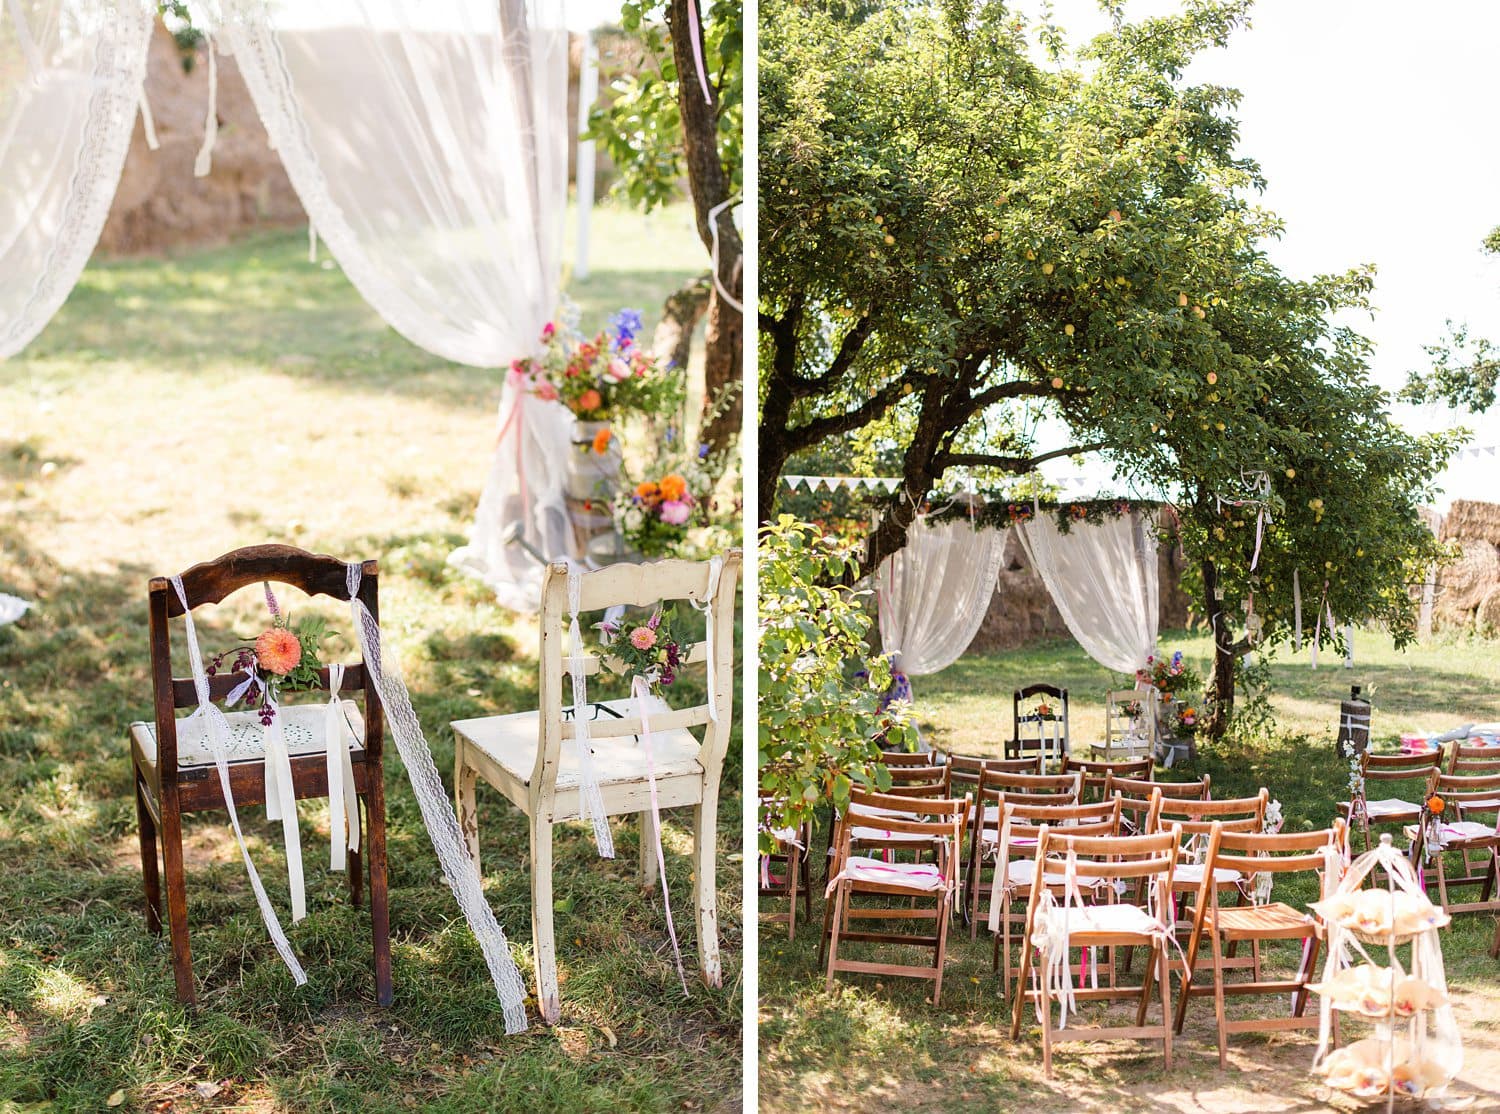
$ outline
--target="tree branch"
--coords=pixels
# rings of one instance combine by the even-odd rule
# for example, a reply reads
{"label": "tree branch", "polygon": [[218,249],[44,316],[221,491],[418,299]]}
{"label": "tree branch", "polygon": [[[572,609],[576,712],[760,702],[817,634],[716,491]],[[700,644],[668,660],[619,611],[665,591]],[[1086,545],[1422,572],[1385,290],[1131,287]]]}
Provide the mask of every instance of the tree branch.
{"label": "tree branch", "polygon": [[1055,450],[1031,457],[1004,456],[979,453],[944,453],[937,456],[934,462],[941,468],[962,466],[975,467],[991,467],[1014,473],[1025,473],[1033,470],[1042,463],[1053,459],[1096,452],[1108,447],[1107,442],[1096,442],[1090,444],[1074,446]]}

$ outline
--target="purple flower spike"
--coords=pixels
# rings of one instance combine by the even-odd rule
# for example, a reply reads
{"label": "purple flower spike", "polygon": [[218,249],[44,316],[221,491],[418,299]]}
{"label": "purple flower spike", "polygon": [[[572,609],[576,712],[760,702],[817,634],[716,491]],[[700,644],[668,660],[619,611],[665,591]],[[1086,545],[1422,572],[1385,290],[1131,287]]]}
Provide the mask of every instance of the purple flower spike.
{"label": "purple flower spike", "polygon": [[264,588],[267,605],[271,615],[275,618],[281,618],[281,612],[279,606],[268,581],[264,583]]}

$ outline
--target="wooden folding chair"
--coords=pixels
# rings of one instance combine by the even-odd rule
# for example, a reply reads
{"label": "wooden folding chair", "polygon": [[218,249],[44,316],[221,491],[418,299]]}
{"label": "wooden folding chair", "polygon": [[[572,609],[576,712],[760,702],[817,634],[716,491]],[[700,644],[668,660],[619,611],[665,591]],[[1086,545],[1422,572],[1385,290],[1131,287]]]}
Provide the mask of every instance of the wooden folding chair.
{"label": "wooden folding chair", "polygon": [[1466,744],[1455,742],[1451,751],[1448,763],[1447,773],[1471,776],[1500,774],[1500,747],[1475,744]]}
{"label": "wooden folding chair", "polygon": [[[761,913],[761,923],[787,923],[789,941],[794,941],[797,921],[797,905],[800,897],[804,907],[803,921],[810,922],[812,885],[808,870],[809,849],[812,844],[812,822],[806,821],[796,829],[772,832],[776,847],[771,853],[760,855],[758,897],[788,900],[787,912]],[[762,790],[761,799],[769,795]]]}
{"label": "wooden folding chair", "polygon": [[[1254,886],[1254,876],[1264,871],[1274,876],[1313,871],[1321,876],[1320,896],[1325,898],[1337,882],[1327,874],[1327,855],[1342,863],[1347,857],[1347,827],[1342,819],[1335,819],[1331,828],[1301,833],[1259,834],[1229,831],[1217,821],[1211,829],[1204,874],[1199,886],[1187,951],[1184,977],[1176,1008],[1175,1031],[1182,1032],[1188,1000],[1208,995],[1214,996],[1220,1068],[1226,1066],[1227,1040],[1231,1033],[1278,1031],[1318,1027],[1319,1018],[1304,1016],[1309,994],[1306,985],[1315,974],[1318,951],[1326,937],[1325,925],[1314,912],[1300,910],[1281,902],[1225,908],[1220,905],[1214,872],[1223,869],[1238,871]],[[1254,945],[1272,941],[1302,941],[1303,955],[1295,978],[1265,981],[1259,974],[1258,953],[1238,958],[1226,955],[1226,947],[1245,941]],[[1293,1006],[1291,1017],[1228,1020],[1225,1006],[1226,995],[1292,994]],[[1206,936],[1212,952],[1212,985],[1192,985],[1201,944]],[[1252,969],[1250,982],[1225,983],[1225,971],[1236,968]]]}
{"label": "wooden folding chair", "polygon": [[1110,691],[1106,693],[1106,726],[1104,742],[1090,745],[1092,759],[1106,761],[1153,756],[1158,728],[1159,694],[1155,688]]}
{"label": "wooden folding chair", "polygon": [[1011,759],[948,753],[940,756],[940,761],[950,769],[950,784],[954,793],[977,791],[981,773],[986,770],[998,773],[1015,773],[1037,775],[1043,774],[1041,755]]}
{"label": "wooden folding chair", "polygon": [[[1012,798],[1001,797],[1001,819],[993,843],[982,844],[977,851],[983,855],[988,847],[995,863],[989,888],[988,925],[993,937],[992,968],[1001,971],[1004,994],[1009,997],[1011,977],[1015,970],[1010,961],[1012,926],[1022,925],[1026,914],[1013,911],[1013,903],[1029,894],[1036,865],[1035,848],[1043,825],[1070,835],[1119,836],[1119,801],[1061,805],[1016,803]],[[1063,883],[1062,874],[1049,871],[1046,883],[1060,896]],[[973,922],[977,923],[980,886],[975,885],[970,896]],[[1112,964],[1108,971],[1113,978]]]}
{"label": "wooden folding chair", "polygon": [[[1395,797],[1372,799],[1371,785],[1388,786],[1393,783],[1409,783],[1408,792],[1420,794],[1425,790],[1433,773],[1439,770],[1442,754],[1440,750],[1414,755],[1374,755],[1367,750],[1361,754],[1360,767],[1365,784],[1365,806],[1358,820],[1365,851],[1370,850],[1370,825],[1406,825],[1419,821],[1422,810],[1421,799],[1415,801]],[[1351,825],[1356,821],[1352,815],[1353,801],[1341,804],[1344,817]]]}
{"label": "wooden folding chair", "polygon": [[[154,721],[129,725],[148,929],[158,935],[162,926],[161,892],[157,863],[159,841],[165,881],[176,995],[183,1004],[196,1001],[187,919],[181,816],[188,812],[227,808],[203,719],[177,719],[176,709],[198,706],[193,679],[172,676],[169,621],[185,611],[168,578],[155,576],[149,584],[150,655],[154,695]],[[359,825],[359,800],[364,802],[368,830],[360,843],[368,869],[377,1003],[384,1006],[393,1002],[386,867],[383,774],[383,715],[373,679],[359,662],[344,667],[344,713],[354,744],[349,749],[357,800],[348,803],[350,824]],[[264,545],[239,549],[186,570],[181,577],[188,610],[220,602],[238,589],[265,581],[290,585],[309,595],[348,601],[345,561],[281,545]],[[295,800],[329,796],[324,705],[283,705]],[[236,811],[267,803],[265,743],[256,711],[226,713],[235,747],[228,766]],[[377,562],[365,561],[357,596],[378,621]],[[346,852],[351,904],[361,905],[361,853]],[[208,678],[210,699],[222,700],[244,677],[225,672]],[[330,669],[322,668],[317,687],[328,690]],[[363,723],[353,704],[355,695],[363,698]]]}
{"label": "wooden folding chair", "polygon": [[1120,777],[1113,774],[1107,774],[1103,794],[1106,799],[1120,796],[1122,803],[1122,830],[1128,834],[1146,831],[1152,810],[1154,797],[1179,800],[1210,800],[1210,777],[1206,773],[1199,781],[1177,782],[1162,782]]}
{"label": "wooden folding chair", "polygon": [[[855,791],[839,824],[834,876],[830,885],[831,923],[825,988],[831,990],[837,971],[930,979],[934,982],[932,1004],[940,1002],[948,929],[958,890],[958,850],[971,802],[966,799],[896,797]],[[854,854],[857,832],[876,828],[893,837],[904,837],[933,849],[935,862],[888,862]],[[840,959],[840,940],[885,943],[933,949],[932,965],[921,966]],[[930,936],[904,931],[876,931],[851,928],[854,923],[874,920],[908,922],[934,921]],[[908,898],[910,903],[856,906],[854,898],[862,895],[879,899]],[[923,898],[931,898],[935,907],[929,910],[916,905]]]}
{"label": "wooden folding chair", "polygon": [[[1011,1037],[1018,1040],[1025,1003],[1034,1002],[1042,1024],[1044,1072],[1052,1078],[1052,1045],[1058,1041],[1116,1039],[1160,1040],[1166,1069],[1172,1066],[1172,1016],[1170,972],[1166,956],[1170,930],[1171,883],[1181,834],[1175,830],[1152,835],[1105,837],[1079,836],[1045,826],[1040,830],[1013,1004]],[[1138,946],[1150,947],[1154,962],[1147,965],[1140,986],[1074,987],[1063,1000],[1135,999],[1138,1003],[1134,1026],[1094,1027],[1051,1026],[1052,979],[1060,975],[1071,981],[1071,948],[1111,949]],[[1133,904],[1113,902],[1084,906],[1081,901],[1082,882],[1098,880],[1095,888],[1113,897],[1115,880],[1140,879],[1151,897],[1149,910]],[[1050,946],[1064,949],[1056,965],[1039,963],[1038,990],[1028,990],[1026,978],[1038,948],[1031,946],[1043,926]],[[1047,881],[1048,865],[1055,865],[1069,892],[1063,907],[1054,901]],[[1159,985],[1163,1017],[1160,1025],[1145,1025],[1154,979]],[[1061,931],[1067,934],[1058,942],[1050,939]]]}
{"label": "wooden folding chair", "polygon": [[1081,800],[1102,800],[1108,797],[1105,787],[1106,780],[1112,773],[1115,777],[1147,781],[1153,780],[1154,766],[1153,759],[1149,756],[1109,761],[1097,761],[1069,756],[1064,759],[1060,773],[1067,774],[1077,772],[1083,775]]}
{"label": "wooden folding chair", "polygon": [[[1440,904],[1448,914],[1486,911],[1500,913],[1500,893],[1496,893],[1496,875],[1500,860],[1500,774],[1483,775],[1443,774],[1434,772],[1429,785],[1427,795],[1437,794],[1445,803],[1443,819],[1439,821],[1444,846],[1427,855],[1429,835],[1427,827],[1419,823],[1408,829],[1413,845],[1413,859],[1419,864],[1430,862],[1434,867]],[[1478,901],[1452,902],[1448,892],[1449,887],[1479,887]],[[1457,877],[1448,877],[1445,859],[1451,853],[1461,853],[1464,872]]]}
{"label": "wooden folding chair", "polygon": [[[1003,795],[1014,802],[1034,804],[1077,804],[1082,782],[1080,774],[1025,774],[990,767],[983,771],[975,794],[975,806],[971,815],[971,831],[966,834],[966,843],[972,848],[981,846],[985,831],[997,831],[1000,820],[999,798]],[[981,884],[982,861],[971,854],[965,863],[964,882],[966,890]],[[963,906],[964,916],[969,918],[970,904],[966,902]],[[971,938],[975,931],[971,920]]]}
{"label": "wooden folding chair", "polygon": [[889,768],[906,767],[929,767],[935,764],[933,752],[882,751],[880,761]]}
{"label": "wooden folding chair", "polygon": [[1070,752],[1068,693],[1066,689],[1039,682],[1017,690],[1013,693],[1013,736],[1005,745],[1006,758],[1019,758],[1033,751],[1044,762],[1048,752],[1065,758]]}

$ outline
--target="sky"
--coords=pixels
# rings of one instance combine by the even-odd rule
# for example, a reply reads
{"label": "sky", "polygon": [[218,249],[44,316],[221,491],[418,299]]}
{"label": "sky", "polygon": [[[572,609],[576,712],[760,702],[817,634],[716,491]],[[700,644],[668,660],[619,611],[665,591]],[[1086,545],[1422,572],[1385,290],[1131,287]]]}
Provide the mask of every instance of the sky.
{"label": "sky", "polygon": [[[1286,235],[1268,251],[1284,271],[1299,277],[1370,262],[1376,265],[1375,314],[1347,321],[1375,341],[1374,378],[1389,391],[1399,388],[1409,371],[1426,366],[1423,346],[1443,338],[1447,319],[1468,323],[1472,333],[1500,341],[1500,258],[1483,254],[1480,240],[1500,222],[1500,149],[1493,120],[1500,107],[1500,5],[1483,0],[1447,0],[1415,5],[1379,0],[1261,0],[1227,48],[1202,55],[1188,71],[1187,80],[1232,86],[1242,91],[1240,153],[1257,160],[1270,185],[1259,201],[1285,221]],[[1397,419],[1419,431],[1466,424],[1480,449],[1500,445],[1500,414],[1478,419],[1433,408],[1396,407]],[[1500,455],[1462,459],[1445,479],[1445,497],[1500,498]],[[1054,19],[1076,40],[1109,27],[1093,0],[1054,0]],[[1130,18],[1169,13],[1179,6],[1168,0],[1136,0],[1125,9]],[[1035,13],[1036,0],[1024,0],[1017,7]]]}

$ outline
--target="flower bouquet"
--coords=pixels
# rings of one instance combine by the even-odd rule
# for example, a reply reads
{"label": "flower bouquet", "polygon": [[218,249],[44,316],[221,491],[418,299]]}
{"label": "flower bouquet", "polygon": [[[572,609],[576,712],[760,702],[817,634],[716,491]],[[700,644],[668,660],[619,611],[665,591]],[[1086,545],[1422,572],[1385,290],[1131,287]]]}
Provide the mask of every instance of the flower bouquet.
{"label": "flower bouquet", "polygon": [[[582,421],[608,421],[633,411],[651,416],[675,412],[685,396],[684,373],[637,343],[643,325],[639,310],[623,309],[610,319],[605,329],[587,339],[570,321],[548,322],[541,331],[542,353],[538,356],[513,362],[511,372],[525,378],[531,392],[544,400],[559,400]],[[602,449],[597,439],[590,442],[589,449],[602,454],[610,443],[606,437]]]}
{"label": "flower bouquet", "polygon": [[662,467],[634,485],[623,487],[616,495],[613,506],[615,526],[627,547],[647,558],[677,557],[694,558],[721,551],[732,544],[732,532],[737,520],[737,507],[721,507],[715,491],[720,483],[706,445],[701,447],[696,459]]}
{"label": "flower bouquet", "polygon": [[232,707],[242,702],[248,707],[258,703],[257,712],[262,726],[271,725],[282,692],[311,689],[318,687],[321,664],[318,647],[329,636],[325,622],[316,616],[293,623],[280,606],[269,584],[263,587],[272,624],[251,643],[233,647],[214,656],[204,670],[210,678],[226,667],[232,673],[242,673],[245,679],[226,696],[226,705]]}
{"label": "flower bouquet", "polygon": [[675,607],[668,605],[657,608],[645,622],[633,626],[627,623],[607,621],[599,624],[601,644],[618,664],[611,664],[612,671],[627,677],[641,676],[653,685],[670,686],[675,680],[677,671],[693,645],[682,640],[676,628],[677,616]]}
{"label": "flower bouquet", "polygon": [[1198,712],[1186,699],[1187,695],[1202,690],[1202,678],[1184,662],[1182,651],[1175,651],[1168,661],[1153,655],[1148,657],[1146,667],[1136,672],[1137,683],[1153,686],[1161,695],[1162,707],[1168,711],[1168,726],[1190,732],[1197,726]]}

